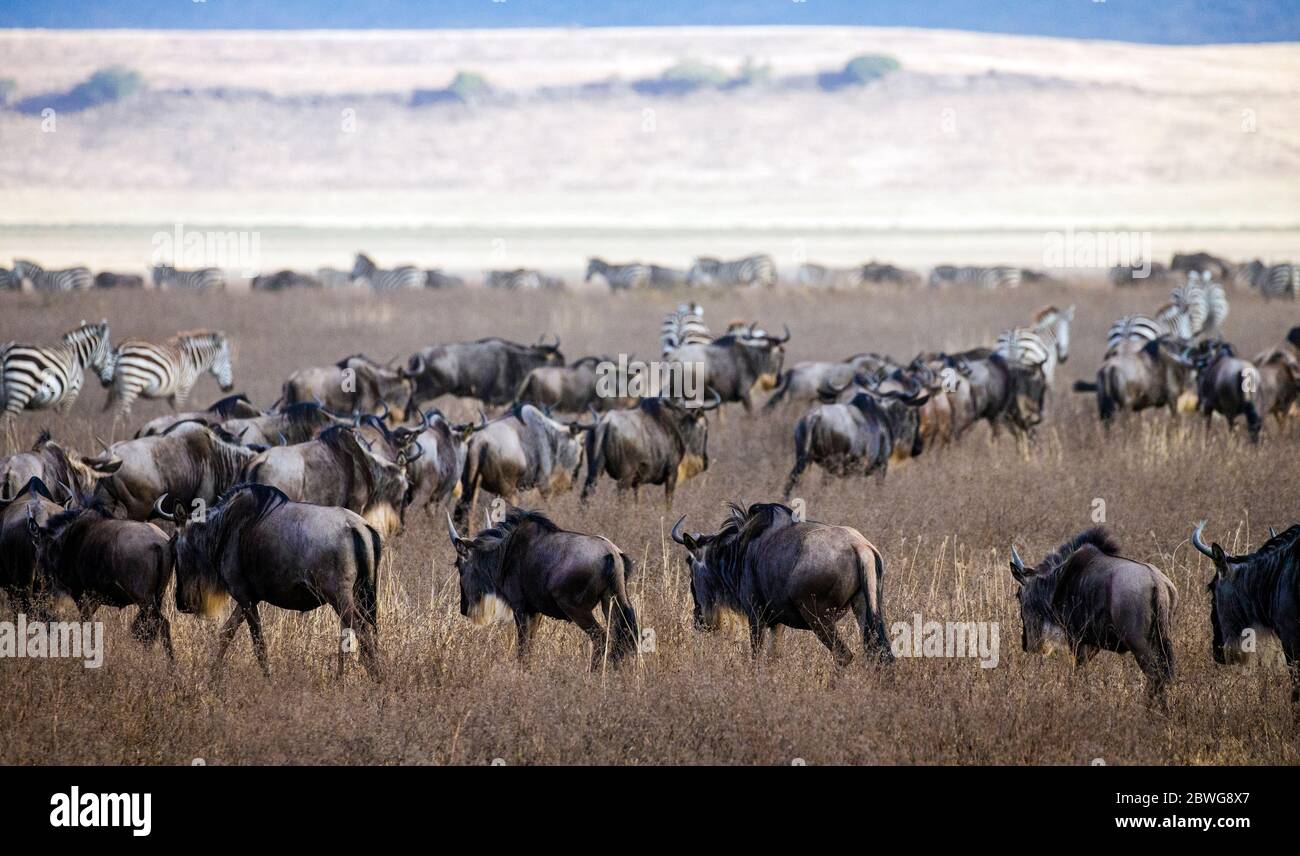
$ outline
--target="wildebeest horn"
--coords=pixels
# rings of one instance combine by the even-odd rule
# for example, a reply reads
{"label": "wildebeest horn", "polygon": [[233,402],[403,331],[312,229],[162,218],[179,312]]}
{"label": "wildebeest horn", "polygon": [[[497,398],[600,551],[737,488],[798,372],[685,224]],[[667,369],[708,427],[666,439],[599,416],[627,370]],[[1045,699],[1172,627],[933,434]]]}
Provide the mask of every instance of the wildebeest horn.
{"label": "wildebeest horn", "polygon": [[670,536],[674,542],[685,546],[685,542],[681,534],[681,528],[686,516],[684,513],[672,528]]}
{"label": "wildebeest horn", "polygon": [[449,512],[445,512],[448,528],[449,536],[453,544],[457,544],[462,540],[458,534],[451,516]]}
{"label": "wildebeest horn", "polygon": [[783,323],[784,336],[779,338],[770,336],[766,337],[774,344],[781,344],[790,340],[791,336],[788,325]]}
{"label": "wildebeest horn", "polygon": [[149,514],[147,519],[151,520],[156,519],[163,519],[180,525],[184,515],[178,515],[173,512],[168,512],[165,507],[165,502],[169,494],[165,492],[156,500]]}
{"label": "wildebeest horn", "polygon": [[701,405],[700,410],[705,411],[709,411],[717,409],[722,402],[720,394],[715,390],[711,389],[712,403],[707,405]]}
{"label": "wildebeest horn", "polygon": [[1024,563],[1013,544],[1011,547],[1011,562],[1013,575],[1018,579],[1023,579],[1026,575],[1026,571]]}
{"label": "wildebeest horn", "polygon": [[1268,527],[1269,539],[1276,537],[1276,531],[1273,526]]}
{"label": "wildebeest horn", "polygon": [[495,527],[495,522],[493,521],[491,513],[489,509],[485,508],[484,510],[485,520],[485,529],[491,529]]}
{"label": "wildebeest horn", "polygon": [[406,368],[403,373],[408,378],[416,377],[424,372],[426,365],[425,361],[422,355],[416,354],[411,357]]}
{"label": "wildebeest horn", "polygon": [[[401,455],[403,461],[407,466],[419,459],[424,454],[424,448],[418,443],[408,443]],[[408,451],[413,445],[417,453],[409,456]]]}
{"label": "wildebeest horn", "polygon": [[99,445],[100,445],[104,452],[111,454],[111,449],[109,445],[98,435],[94,435],[94,438]]}
{"label": "wildebeest horn", "polygon": [[421,411],[419,413],[421,424],[422,430],[427,430],[430,426],[430,422],[429,417],[427,412]]}
{"label": "wildebeest horn", "polygon": [[1212,550],[1206,546],[1203,540],[1202,533],[1208,521],[1202,520],[1195,528],[1192,534],[1191,539],[1193,545],[1198,551],[1214,560],[1214,554]]}

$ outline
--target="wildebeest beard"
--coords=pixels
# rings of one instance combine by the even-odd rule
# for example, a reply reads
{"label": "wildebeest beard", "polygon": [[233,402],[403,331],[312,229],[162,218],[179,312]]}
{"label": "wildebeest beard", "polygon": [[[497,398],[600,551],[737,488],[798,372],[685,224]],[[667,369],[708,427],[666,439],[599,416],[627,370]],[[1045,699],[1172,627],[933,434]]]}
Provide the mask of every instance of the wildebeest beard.
{"label": "wildebeest beard", "polygon": [[479,533],[473,540],[473,552],[461,560],[460,569],[461,614],[469,618],[475,624],[488,624],[505,616],[510,609],[500,589],[507,572],[516,535],[523,526],[532,524],[547,532],[558,531],[558,526],[542,514],[512,507],[503,519],[490,528]]}

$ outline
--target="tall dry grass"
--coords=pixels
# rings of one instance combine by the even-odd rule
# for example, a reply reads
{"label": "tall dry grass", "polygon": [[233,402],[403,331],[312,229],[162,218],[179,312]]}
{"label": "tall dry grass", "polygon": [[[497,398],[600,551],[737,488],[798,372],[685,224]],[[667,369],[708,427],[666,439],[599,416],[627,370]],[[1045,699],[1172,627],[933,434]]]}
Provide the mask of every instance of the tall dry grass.
{"label": "tall dry grass", "polygon": [[[790,360],[977,345],[1047,301],[1077,303],[1073,345],[1036,444],[992,440],[981,426],[958,445],[893,468],[884,481],[806,476],[799,490],[812,518],[856,526],[884,551],[887,622],[927,619],[999,622],[1000,665],[983,670],[973,660],[905,659],[884,670],[858,662],[839,674],[811,634],[786,631],[778,660],[752,663],[739,626],[702,636],[689,629],[690,597],[681,555],[665,534],[678,513],[699,530],[719,521],[725,501],[775,500],[792,461],[792,413],[748,417],[736,408],[711,425],[711,471],[680,488],[671,515],[652,489],[637,504],[605,482],[588,508],[567,494],[544,507],[562,525],[609,536],[639,563],[633,594],[643,627],[654,628],[657,649],[619,670],[586,671],[586,641],[573,626],[545,622],[529,668],[515,665],[512,625],[476,628],[460,617],[450,549],[441,522],[414,512],[406,532],[389,544],[383,572],[381,642],[387,678],[374,685],[354,662],[341,683],[332,676],[338,624],[328,609],[303,616],[263,607],[274,676],[264,681],[241,632],[219,684],[209,677],[217,625],[173,615],[179,667],[169,675],[160,649],[144,650],[128,636],[129,615],[103,609],[108,654],[98,671],[67,661],[0,660],[0,763],[325,763],[751,763],[1089,763],[1293,763],[1300,762],[1285,676],[1276,663],[1245,671],[1215,666],[1210,657],[1206,563],[1186,542],[1193,521],[1209,517],[1209,532],[1231,550],[1246,551],[1299,516],[1297,434],[1269,422],[1259,448],[1191,416],[1172,422],[1162,413],[1131,419],[1107,436],[1097,425],[1093,401],[1068,389],[1099,364],[1106,325],[1123,312],[1153,309],[1162,294],[1082,290],[1051,292],[1027,289],[1008,294],[738,294],[706,299],[707,317],[718,328],[735,316],[793,329]],[[0,305],[0,339],[51,339],[83,318],[109,317],[115,336],[162,337],[198,325],[225,329],[236,341],[237,386],[268,405],[289,371],[361,350],[383,360],[434,342],[496,334],[527,340],[557,332],[570,359],[589,353],[654,353],[659,319],[678,296],[515,296],[473,292],[375,297],[300,294],[197,297],[171,294],[86,294],[53,301],[13,294]],[[1078,674],[1065,659],[1026,656],[1006,558],[1012,542],[1029,561],[1089,524],[1098,498],[1130,557],[1156,563],[1180,589],[1174,641],[1179,671],[1166,716],[1146,710],[1142,679],[1131,659],[1104,654]],[[1300,319],[1296,309],[1235,293],[1227,333],[1248,354],[1272,344]],[[90,388],[68,418],[31,414],[22,420],[23,443],[43,425],[83,449],[108,430],[100,389]],[[220,394],[207,378],[195,394],[201,406]],[[142,403],[134,418],[141,423],[165,407]],[[839,628],[858,647],[851,619]]]}

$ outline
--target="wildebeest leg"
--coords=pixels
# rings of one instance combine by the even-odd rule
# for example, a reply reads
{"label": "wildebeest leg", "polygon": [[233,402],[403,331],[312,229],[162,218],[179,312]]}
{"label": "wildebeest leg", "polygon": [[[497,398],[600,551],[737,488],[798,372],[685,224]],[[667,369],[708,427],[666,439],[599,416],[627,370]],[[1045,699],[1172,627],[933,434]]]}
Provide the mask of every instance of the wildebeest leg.
{"label": "wildebeest leg", "polygon": [[779,624],[769,627],[765,638],[768,658],[773,661],[780,660],[779,642],[783,632],[784,626]]}
{"label": "wildebeest leg", "polygon": [[890,646],[883,623],[878,622],[876,617],[869,607],[866,592],[860,589],[851,600],[851,606],[862,636],[862,644],[865,655],[888,661]]}
{"label": "wildebeest leg", "polygon": [[838,635],[833,619],[828,615],[815,612],[805,607],[800,607],[800,613],[820,641],[831,651],[836,665],[840,667],[847,666],[853,659],[853,654]]}
{"label": "wildebeest leg", "polygon": [[797,458],[794,466],[789,474],[783,494],[784,498],[788,499],[793,491],[799,479],[807,466],[807,460]]}
{"label": "wildebeest leg", "polygon": [[1148,704],[1158,703],[1164,712],[1168,712],[1168,703],[1165,691],[1168,682],[1172,677],[1172,663],[1166,661],[1159,651],[1149,647],[1144,646],[1140,648],[1135,647],[1133,652],[1140,668],[1147,679]]}
{"label": "wildebeest leg", "polygon": [[257,604],[250,604],[245,610],[245,616],[248,624],[254,650],[263,673],[265,677],[270,678],[268,659],[264,641],[258,608]]}
{"label": "wildebeest leg", "polygon": [[237,603],[220,631],[218,652],[214,664],[214,674],[219,673],[228,649],[238,628],[243,622],[245,617],[243,607]]}
{"label": "wildebeest leg", "polygon": [[585,612],[579,609],[561,605],[567,616],[591,639],[593,646],[591,665],[592,670],[597,669],[603,661],[605,654],[607,635],[605,630],[590,611]]}
{"label": "wildebeest leg", "polygon": [[1077,673],[1080,670],[1095,657],[1099,650],[1097,647],[1086,644],[1080,644],[1075,651],[1075,669]]}
{"label": "wildebeest leg", "polygon": [[516,612],[514,617],[517,631],[517,647],[516,651],[517,661],[521,664],[527,664],[531,651],[531,647],[537,628],[540,623],[540,615]]}

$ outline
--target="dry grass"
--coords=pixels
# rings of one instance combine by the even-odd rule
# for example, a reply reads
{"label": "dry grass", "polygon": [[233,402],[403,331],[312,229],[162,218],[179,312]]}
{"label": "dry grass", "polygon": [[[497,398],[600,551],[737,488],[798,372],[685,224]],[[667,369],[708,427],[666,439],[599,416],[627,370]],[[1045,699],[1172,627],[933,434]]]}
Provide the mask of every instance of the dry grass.
{"label": "dry grass", "polygon": [[[512,626],[477,629],[460,617],[448,543],[440,525],[417,514],[390,547],[382,589],[382,641],[387,679],[375,686],[354,663],[341,683],[331,673],[338,626],[327,609],[305,616],[264,608],[274,673],[269,683],[259,675],[245,633],[237,641],[220,686],[207,679],[216,627],[181,615],[173,618],[180,665],[170,678],[160,649],[144,650],[127,635],[127,616],[107,610],[107,660],[99,671],[60,661],[0,661],[0,763],[184,763],[199,756],[209,763],[559,763],[901,763],[1295,763],[1300,761],[1283,672],[1274,667],[1239,673],[1210,661],[1206,563],[1186,543],[1192,521],[1208,516],[1215,537],[1236,551],[1257,545],[1267,527],[1297,520],[1295,433],[1268,424],[1261,448],[1189,417],[1173,424],[1162,414],[1134,420],[1106,438],[1097,426],[1092,399],[1068,393],[1069,383],[1097,366],[1106,324],[1120,313],[1153,306],[1157,296],[1076,289],[1067,296],[1026,289],[1011,294],[735,295],[706,302],[713,323],[748,316],[793,329],[791,360],[832,357],[868,349],[906,355],[920,348],[974,346],[1048,300],[1078,303],[1073,350],[1037,445],[992,441],[981,427],[961,445],[892,470],[884,482],[806,477],[800,491],[813,518],[857,526],[885,552],[887,618],[1000,621],[1001,665],[984,671],[971,660],[910,659],[883,670],[856,663],[840,674],[811,634],[787,631],[780,660],[753,666],[739,628],[704,637],[689,630],[690,599],[680,557],[664,534],[671,521],[656,497],[618,500],[607,482],[589,509],[568,494],[545,508],[563,525],[607,535],[637,559],[642,570],[633,590],[643,625],[655,629],[658,649],[619,671],[586,672],[585,642],[573,626],[545,623],[531,668],[515,666]],[[109,317],[116,335],[162,336],[200,324],[224,328],[237,340],[237,384],[265,405],[291,369],[362,350],[384,359],[430,342],[495,334],[529,340],[558,331],[568,357],[627,349],[652,354],[660,315],[676,300],[659,296],[508,296],[479,293],[413,294],[382,300],[341,295],[248,295],[227,301],[172,294],[87,294],[52,302],[18,294],[5,299],[1,337],[50,339],[82,318]],[[1020,626],[1005,554],[1011,541],[1032,559],[1088,524],[1097,497],[1130,555],[1164,568],[1181,591],[1174,640],[1180,670],[1167,717],[1146,711],[1141,677],[1131,659],[1104,654],[1079,675],[1062,658],[1039,659],[1019,651]],[[702,529],[719,520],[724,502],[775,499],[791,462],[790,415],[747,418],[737,409],[712,428],[710,472],[679,490],[676,509]],[[1228,334],[1248,354],[1280,340],[1296,311],[1235,294]],[[91,388],[69,419],[27,417],[23,440],[43,424],[84,449],[109,423],[98,411],[103,392]],[[195,395],[201,405],[219,395],[208,378]],[[856,632],[847,619],[840,627],[857,648]],[[140,422],[162,410],[142,405]]]}

